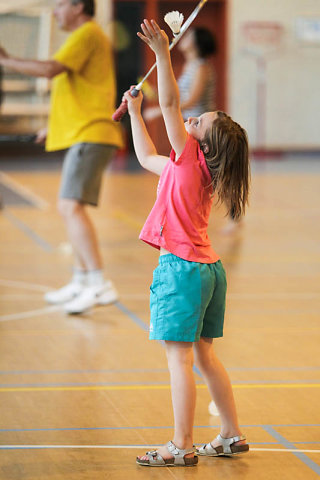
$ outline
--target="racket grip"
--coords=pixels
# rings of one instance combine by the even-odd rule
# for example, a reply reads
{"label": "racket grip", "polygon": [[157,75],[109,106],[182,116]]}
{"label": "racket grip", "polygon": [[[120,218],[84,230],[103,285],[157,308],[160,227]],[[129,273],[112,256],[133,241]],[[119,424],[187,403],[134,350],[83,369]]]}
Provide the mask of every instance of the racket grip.
{"label": "racket grip", "polygon": [[[121,120],[127,111],[127,102],[128,101],[124,100],[113,114],[112,116],[112,120],[117,122],[121,121]],[[130,90],[130,95],[134,97],[137,97],[140,91],[135,88],[131,89],[133,90]]]}
{"label": "racket grip", "polygon": [[121,120],[127,111],[127,102],[128,101],[124,100],[113,114],[112,116],[112,120],[117,122],[121,121]]}

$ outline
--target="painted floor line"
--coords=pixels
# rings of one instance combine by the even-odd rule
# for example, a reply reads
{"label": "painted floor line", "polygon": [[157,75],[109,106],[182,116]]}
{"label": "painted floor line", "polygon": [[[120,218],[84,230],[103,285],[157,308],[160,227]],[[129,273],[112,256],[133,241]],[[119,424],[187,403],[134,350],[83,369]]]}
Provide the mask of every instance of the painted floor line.
{"label": "painted floor line", "polygon": [[[320,295],[316,292],[270,292],[262,293],[227,293],[227,298],[232,300],[251,299],[263,299],[280,300],[295,299],[304,300],[315,299],[315,298],[320,300]],[[127,293],[120,296],[125,299],[145,300],[149,299],[149,293]]]}
{"label": "painted floor line", "polygon": [[[0,375],[23,375],[44,374],[48,375],[53,374],[53,375],[60,374],[64,375],[67,374],[108,374],[137,373],[148,373],[152,372],[163,373],[168,373],[168,368],[129,368],[119,369],[115,368],[116,369],[77,369],[67,370],[69,369],[61,370],[5,370],[0,370]],[[47,333],[50,333],[49,329]]]}
{"label": "painted floor line", "polygon": [[[172,425],[135,425],[131,427],[127,426],[128,427],[66,427],[20,428],[0,428],[0,432],[58,432],[102,430],[113,430],[117,431],[122,430],[155,430],[172,429]],[[287,424],[277,423],[273,423],[267,426],[270,427],[300,428],[311,427],[320,427],[320,423],[295,423]],[[247,424],[240,425],[241,428],[265,428],[266,425],[257,423],[259,424],[245,425]],[[216,425],[212,424],[210,425],[194,425],[194,428],[209,428],[211,429],[216,428],[220,428],[220,424]],[[304,442],[296,441],[292,442],[293,444],[300,443],[311,443],[320,444],[320,440],[316,442]],[[250,442],[250,446],[254,443]]]}
{"label": "painted floor line", "polygon": [[[84,370],[80,369],[50,370],[46,369],[42,370],[0,370],[0,375],[52,375],[63,374],[61,375],[70,374],[85,374],[92,373],[92,374],[135,373],[153,372],[168,373],[168,368],[144,368],[120,369],[114,368],[116,369],[90,369]],[[262,372],[295,371],[315,371],[320,370],[320,367],[299,367],[229,367],[225,369],[230,372],[236,371],[247,372],[264,371]],[[44,332],[51,336],[54,333],[61,333],[61,331],[52,330],[48,330]],[[21,331],[17,331],[19,334]],[[318,383],[316,381],[312,383]],[[41,334],[43,331],[40,331]]]}
{"label": "painted floor line", "polygon": [[46,241],[41,237],[26,224],[13,214],[6,209],[4,209],[2,215],[14,226],[33,241],[44,250],[48,252],[53,251],[53,247]]}
{"label": "painted floor line", "polygon": [[305,465],[313,471],[318,474],[320,474],[320,465],[313,461],[310,457],[305,454],[310,452],[303,451],[295,447],[295,445],[285,437],[282,435],[274,428],[269,425],[264,425],[264,430],[280,444],[284,448],[289,451]]}
{"label": "painted floor line", "polygon": [[[37,383],[33,382],[23,383],[24,382],[12,383],[0,383],[0,389],[9,388],[17,388],[21,389],[26,388],[56,388],[91,387],[133,387],[137,386],[138,388],[148,387],[155,388],[165,386],[165,388],[170,388],[166,380],[161,381],[102,381],[82,382],[78,381],[74,382],[69,381],[65,382],[41,382]],[[282,380],[284,381],[270,381],[257,380],[253,381],[233,381],[232,385],[235,389],[240,385],[256,385],[260,388],[261,385],[281,385],[282,387],[287,384],[292,385],[292,381]],[[318,384],[318,380],[314,380],[300,381],[296,379],[295,385],[305,386],[311,384],[313,385]],[[196,381],[196,386],[203,389],[205,385],[203,381]]]}
{"label": "painted floor line", "polygon": [[125,224],[125,225],[130,227],[137,231],[140,231],[142,227],[144,222],[138,220],[123,210],[118,208],[111,213],[111,216],[116,219],[119,220]]}
{"label": "painted floor line", "polygon": [[46,292],[50,290],[50,287],[45,286],[37,284],[27,282],[10,280],[6,279],[0,279],[0,285],[8,287],[13,287],[42,292]]}
{"label": "painted floor line", "polygon": [[[131,449],[150,448],[150,445],[0,445],[0,450],[9,449],[72,449]],[[304,449],[297,449],[275,448],[251,448],[250,451],[261,452],[297,453],[320,453],[320,450]],[[156,445],[152,445],[152,447],[156,447]]]}
{"label": "painted floor line", "polygon": [[2,183],[22,196],[32,203],[33,205],[42,210],[46,210],[49,206],[49,203],[26,187],[22,185],[15,180],[14,180],[8,175],[2,172],[0,174],[0,179]]}
{"label": "painted floor line", "polygon": [[0,322],[10,321],[24,319],[41,315],[55,312],[62,309],[60,305],[51,305],[53,306],[48,306],[44,308],[28,311],[19,313],[0,316]]}
{"label": "painted floor line", "polygon": [[[112,430],[116,431],[137,430],[151,430],[172,429],[173,425],[157,426],[139,426],[116,427],[66,427],[20,428],[0,428],[0,432],[34,432],[45,431],[49,432],[56,431],[62,432],[67,431],[105,431]],[[320,424],[270,424],[269,427],[301,428],[310,427],[320,427]],[[194,429],[220,429],[220,424],[212,425],[194,425]],[[240,428],[263,428],[266,426],[262,424],[241,424]],[[320,440],[318,441],[293,441],[292,444],[320,444]],[[274,442],[262,442],[265,444],[270,444]],[[256,442],[250,442],[251,446]]]}
{"label": "painted floor line", "polygon": [[[158,385],[103,385],[73,386],[63,386],[31,387],[0,387],[0,393],[13,392],[32,392],[55,391],[110,391],[133,390],[159,390],[163,389],[166,390],[170,389],[170,385],[156,384]],[[278,389],[295,388],[293,389],[310,388],[320,388],[320,383],[313,384],[232,384],[233,389]],[[207,389],[207,385],[196,385],[196,389]]]}

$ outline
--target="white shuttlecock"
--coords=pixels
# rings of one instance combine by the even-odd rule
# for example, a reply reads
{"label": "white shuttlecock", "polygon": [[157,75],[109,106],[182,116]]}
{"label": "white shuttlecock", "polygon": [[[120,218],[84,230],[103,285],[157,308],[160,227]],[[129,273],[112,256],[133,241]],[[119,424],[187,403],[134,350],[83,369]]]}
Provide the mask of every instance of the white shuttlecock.
{"label": "white shuttlecock", "polygon": [[180,32],[180,28],[183,22],[184,18],[183,14],[177,11],[171,11],[166,14],[164,18],[165,22],[168,24],[172,31],[174,35],[178,35]]}
{"label": "white shuttlecock", "polygon": [[217,416],[219,416],[219,413],[215,404],[213,401],[211,401],[208,407],[208,408],[210,415]]}

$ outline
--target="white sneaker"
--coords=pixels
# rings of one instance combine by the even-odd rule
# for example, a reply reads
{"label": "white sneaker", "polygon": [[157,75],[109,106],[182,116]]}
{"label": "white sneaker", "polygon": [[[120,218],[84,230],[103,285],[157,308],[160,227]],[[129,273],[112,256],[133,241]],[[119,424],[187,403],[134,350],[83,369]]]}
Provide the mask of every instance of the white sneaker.
{"label": "white sneaker", "polygon": [[67,303],[63,307],[66,313],[71,314],[79,314],[97,305],[106,305],[118,301],[118,295],[111,281],[106,281],[103,285],[99,286],[89,286],[85,287],[81,293],[73,300]]}
{"label": "white sneaker", "polygon": [[85,286],[79,283],[72,283],[72,282],[57,290],[47,292],[44,297],[47,302],[51,304],[61,304],[67,302],[69,302],[79,295],[83,290]]}

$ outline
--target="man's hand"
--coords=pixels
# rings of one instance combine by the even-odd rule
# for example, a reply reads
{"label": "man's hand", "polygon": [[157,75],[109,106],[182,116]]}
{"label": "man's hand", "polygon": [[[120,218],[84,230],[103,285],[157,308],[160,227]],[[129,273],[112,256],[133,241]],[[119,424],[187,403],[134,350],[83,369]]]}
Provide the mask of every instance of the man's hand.
{"label": "man's hand", "polygon": [[35,143],[40,144],[44,144],[46,140],[48,130],[46,126],[45,128],[43,128],[37,132],[37,135],[35,139]]}
{"label": "man's hand", "polygon": [[5,50],[6,49],[3,49],[0,45],[0,62],[1,60],[1,59],[5,59],[9,57],[9,56]]}

